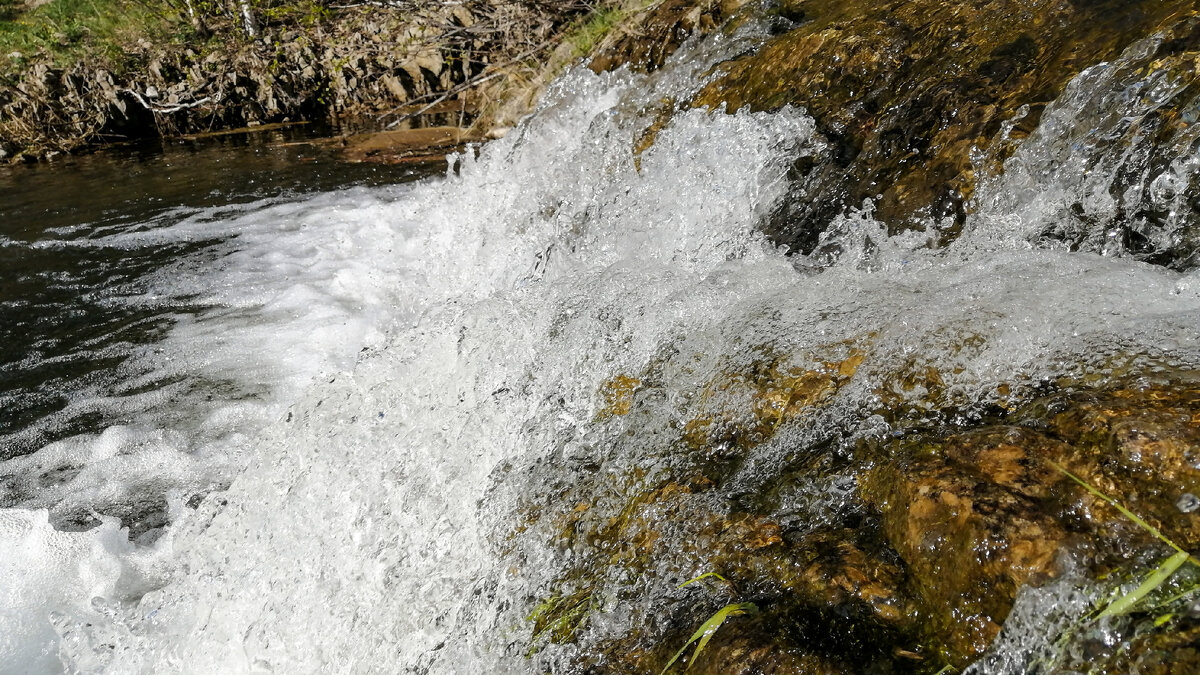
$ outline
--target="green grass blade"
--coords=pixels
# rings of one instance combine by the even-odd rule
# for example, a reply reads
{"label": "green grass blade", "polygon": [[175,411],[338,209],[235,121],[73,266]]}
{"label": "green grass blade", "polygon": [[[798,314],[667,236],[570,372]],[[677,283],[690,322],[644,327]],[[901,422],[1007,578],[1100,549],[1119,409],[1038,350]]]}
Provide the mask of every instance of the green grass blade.
{"label": "green grass blade", "polygon": [[715,578],[725,583],[729,583],[727,579],[721,575],[715,572],[707,572],[691,579],[679,585],[678,588],[682,588],[706,578]]}
{"label": "green grass blade", "polygon": [[690,671],[696,661],[696,660],[707,644],[716,630],[716,626],[713,629],[705,633],[697,644],[686,669],[685,670]]}
{"label": "green grass blade", "polygon": [[659,675],[664,675],[692,643],[700,641],[693,653],[688,669],[689,669],[708,642],[712,635],[729,617],[758,613],[758,608],[753,602],[730,604],[720,609],[697,629],[688,640],[670,659]]}
{"label": "green grass blade", "polygon": [[[1061,465],[1051,460],[1046,460],[1049,464],[1075,482],[1082,486],[1091,493],[1114,507],[1123,515],[1155,537],[1179,553],[1186,553],[1182,548],[1164,535],[1157,529],[1123,506],[1114,499],[1106,495]],[[1200,563],[1191,558],[1192,563],[1200,566]],[[1190,556],[1185,556],[1185,559],[1190,559]]]}
{"label": "green grass blade", "polygon": [[1166,560],[1157,568],[1134,590],[1108,605],[1098,618],[1103,618],[1123,614],[1131,610],[1133,606],[1149,593],[1157,588],[1179,569],[1190,557],[1186,551],[1179,551]]}
{"label": "green grass blade", "polygon": [[1200,590],[1200,586],[1196,586],[1187,589],[1177,594],[1166,599],[1158,604],[1159,607],[1166,607],[1186,597],[1194,594]]}

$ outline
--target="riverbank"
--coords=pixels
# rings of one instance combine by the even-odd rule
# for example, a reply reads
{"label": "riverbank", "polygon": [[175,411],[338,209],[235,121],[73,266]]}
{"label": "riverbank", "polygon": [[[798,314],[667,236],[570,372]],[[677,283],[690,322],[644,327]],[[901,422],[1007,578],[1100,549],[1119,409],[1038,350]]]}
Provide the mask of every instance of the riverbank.
{"label": "riverbank", "polygon": [[628,62],[653,69],[693,33],[711,31],[744,3],[740,0],[577,0],[551,3],[532,0],[468,0],[450,3],[395,2],[336,5],[313,2],[254,5],[253,23],[234,11],[212,13],[206,20],[190,19],[188,2],[181,10],[148,12],[146,3],[117,3],[104,17],[66,6],[71,0],[58,1],[0,19],[0,161],[36,161],[110,144],[155,137],[169,138],[298,122],[321,122],[363,137],[342,141],[352,159],[391,161],[423,153],[413,150],[429,132],[410,134],[405,130],[434,126],[457,129],[438,134],[436,149],[443,148],[447,133],[464,142],[498,136],[531,110],[543,88],[568,65],[591,56],[594,70],[608,70]]}
{"label": "riverbank", "polygon": [[[558,43],[585,28],[587,16],[603,10],[594,2],[535,3],[522,0],[469,0],[453,3],[257,4],[252,28],[235,15],[217,13],[202,23],[188,23],[186,10],[170,17],[168,7],[147,17],[141,4],[125,30],[102,33],[99,18],[41,19],[54,5],[33,9],[6,23],[8,44],[29,44],[35,52],[11,49],[0,57],[0,159],[29,162],[111,143],[149,137],[167,137],[299,121],[333,122],[353,128],[402,127],[426,107],[452,100],[460,102],[459,126],[474,121],[480,87],[504,74],[539,68]],[[30,34],[14,37],[15,26]],[[49,35],[39,41],[28,36]]]}

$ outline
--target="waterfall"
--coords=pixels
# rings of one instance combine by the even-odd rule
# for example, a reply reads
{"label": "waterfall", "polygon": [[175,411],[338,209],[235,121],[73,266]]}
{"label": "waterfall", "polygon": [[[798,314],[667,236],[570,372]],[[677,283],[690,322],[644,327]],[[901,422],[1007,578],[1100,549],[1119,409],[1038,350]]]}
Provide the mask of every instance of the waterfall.
{"label": "waterfall", "polygon": [[[915,425],[956,424],[1061,378],[1104,378],[1200,365],[1200,277],[1097,246],[1060,246],[1039,237],[1069,204],[1098,193],[1075,166],[1108,166],[1085,153],[1066,127],[1109,99],[1093,92],[1120,64],[1082,73],[1009,162],[1012,169],[983,184],[962,236],[949,247],[932,247],[923,232],[889,233],[867,203],[838,217],[821,238],[841,251],[834,261],[791,256],[762,235],[760,225],[789,194],[788,172],[797,158],[824,153],[827,143],[806,111],[788,106],[774,113],[677,108],[646,150],[634,152],[663,100],[685,101],[706,83],[712,65],[766,41],[769,26],[753,22],[688,44],[656,73],[569,71],[548,90],[535,114],[504,138],[452,157],[447,175],[395,187],[357,188],[197,215],[163,230],[121,235],[104,245],[132,245],[138,236],[182,240],[223,230],[239,236],[196,281],[165,269],[154,281],[155,292],[199,295],[208,310],[176,322],[154,352],[139,355],[153,374],[173,367],[261,394],[213,406],[182,396],[135,412],[135,421],[5,462],[6,474],[32,476],[54,464],[79,473],[0,512],[0,650],[2,672],[568,672],[584,663],[605,670],[605,644],[635,631],[650,645],[674,635],[664,617],[693,602],[680,583],[703,572],[704,521],[764,494],[776,521],[796,532],[810,532],[858,513],[847,447],[903,436],[906,424],[879,411],[903,407]],[[580,522],[618,517],[631,493],[656,481],[683,486],[694,461],[679,440],[697,419],[749,425],[753,394],[721,380],[766,360],[782,371],[833,373],[813,387],[811,411],[783,420],[683,511],[644,511],[661,519],[639,567],[593,568],[612,542],[560,535]],[[50,514],[149,493],[166,502],[169,525],[140,540],[113,517],[84,532],[55,529]],[[587,620],[571,619],[571,641],[537,636],[532,615],[568,596],[586,604]],[[1060,602],[1053,589],[1021,596],[1022,626],[1039,618],[1038,603]],[[813,472],[780,482],[780,469],[811,455]],[[929,372],[933,378],[898,385],[895,374]],[[1023,664],[1016,639],[1005,657]],[[1183,150],[1172,168],[1195,163]]]}

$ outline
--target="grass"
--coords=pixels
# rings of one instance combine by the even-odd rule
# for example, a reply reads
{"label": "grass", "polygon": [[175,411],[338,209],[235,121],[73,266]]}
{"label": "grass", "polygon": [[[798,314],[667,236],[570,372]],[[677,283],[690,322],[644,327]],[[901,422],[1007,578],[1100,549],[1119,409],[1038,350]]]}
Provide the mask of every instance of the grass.
{"label": "grass", "polygon": [[587,56],[626,16],[627,12],[617,7],[609,7],[595,10],[576,28],[568,33],[565,39],[573,48],[575,57]]}
{"label": "grass", "polygon": [[715,572],[707,572],[682,583],[677,588],[683,588],[689,585],[703,580],[709,578],[714,578],[728,584],[732,583],[723,576]]}
{"label": "grass", "polygon": [[672,657],[660,673],[662,675],[666,673],[675,663],[689,646],[696,642],[696,646],[689,661],[688,670],[690,669],[715,633],[728,618],[744,615],[754,615],[758,613],[758,607],[753,603],[746,602],[729,604],[723,607],[702,624],[689,639]]}
{"label": "grass", "polygon": [[[54,67],[66,67],[85,59],[95,61],[115,72],[122,72],[127,65],[126,53],[142,39],[154,44],[190,42],[196,47],[211,36],[197,34],[186,19],[183,4],[174,0],[55,0],[31,10],[26,10],[22,0],[0,0],[0,71],[9,72],[18,71],[35,56],[45,53]],[[261,20],[268,24],[285,24],[310,28],[330,18],[331,10],[316,0],[265,0],[254,3]],[[222,28],[213,39],[228,40],[242,35],[234,22],[219,9],[223,5],[197,1],[195,5],[211,29]]]}
{"label": "grass", "polygon": [[130,44],[142,36],[162,36],[165,28],[169,33],[174,27],[164,4],[160,9],[151,4],[120,0],[55,0],[29,11],[0,11],[0,70],[19,68],[32,57],[39,54],[48,54],[53,65],[63,67],[85,56],[99,56],[106,62],[118,67],[123,61],[123,45]]}
{"label": "grass", "polygon": [[1127,593],[1117,593],[1106,602],[1097,616],[1098,619],[1122,615],[1130,612],[1148,595],[1152,593],[1166,582],[1188,561],[1200,567],[1200,563],[1185,550],[1167,537],[1159,530],[1126,508],[1122,505],[1058,463],[1047,460],[1050,465],[1097,497],[1108,503],[1141,528],[1176,551],[1174,554],[1165,560],[1149,573],[1138,587]]}
{"label": "grass", "polygon": [[633,2],[612,1],[602,4],[586,15],[565,33],[563,41],[573,47],[572,59],[589,56],[617,27],[636,14],[652,9],[658,5],[661,0],[638,0]]}
{"label": "grass", "polygon": [[1129,612],[1147,595],[1155,590],[1165,582],[1188,560],[1189,556],[1187,552],[1177,552],[1153,570],[1139,586],[1131,592],[1121,595],[1107,605],[1097,618],[1103,618],[1121,615]]}

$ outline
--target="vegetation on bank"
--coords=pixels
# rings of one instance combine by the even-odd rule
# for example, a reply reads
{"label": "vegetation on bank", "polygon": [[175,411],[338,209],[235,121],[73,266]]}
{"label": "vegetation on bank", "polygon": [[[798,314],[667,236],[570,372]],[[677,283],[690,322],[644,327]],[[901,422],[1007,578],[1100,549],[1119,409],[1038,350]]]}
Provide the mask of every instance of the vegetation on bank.
{"label": "vegetation on bank", "polygon": [[22,0],[0,1],[0,158],[35,158],[125,138],[194,133],[271,123],[384,115],[386,124],[397,125],[396,110],[448,99],[462,99],[501,71],[536,70],[564,40],[579,41],[584,50],[612,27],[613,8],[622,0],[467,0],[452,3],[410,0],[59,0],[31,7]]}
{"label": "vegetation on bank", "polygon": [[65,65],[66,61],[78,58],[92,51],[112,58],[120,55],[117,46],[137,36],[153,33],[149,23],[160,24],[160,18],[142,5],[122,1],[108,4],[99,4],[91,0],[61,0],[30,9],[20,2],[4,0],[0,4],[0,52],[6,72],[14,70],[30,58],[45,55],[58,65]]}
{"label": "vegetation on bank", "polygon": [[[121,55],[147,45],[176,44],[199,46],[210,40],[229,41],[253,41],[280,27],[313,27],[330,20],[340,11],[369,6],[383,7],[401,13],[439,4],[412,0],[394,0],[390,2],[339,2],[335,0],[49,0],[0,0],[0,55],[4,56],[4,71],[32,58],[47,58],[58,67],[66,67],[80,59],[98,59],[114,66],[122,65]],[[565,2],[564,6],[585,4],[581,2]]]}
{"label": "vegetation on bank", "polygon": [[[115,72],[121,72],[135,64],[125,56],[151,44],[198,44],[216,35],[223,39],[240,38],[240,33],[228,29],[233,26],[228,17],[216,11],[218,5],[210,2],[208,12],[212,17],[200,25],[188,20],[186,11],[173,0],[53,0],[34,5],[23,0],[0,0],[0,72],[12,76],[32,61],[42,60],[62,69],[82,60],[101,63]],[[263,4],[265,16],[286,16],[303,4],[324,11],[316,2]],[[211,24],[217,31],[206,29]]]}

